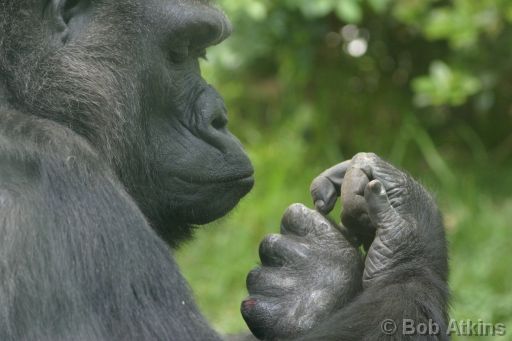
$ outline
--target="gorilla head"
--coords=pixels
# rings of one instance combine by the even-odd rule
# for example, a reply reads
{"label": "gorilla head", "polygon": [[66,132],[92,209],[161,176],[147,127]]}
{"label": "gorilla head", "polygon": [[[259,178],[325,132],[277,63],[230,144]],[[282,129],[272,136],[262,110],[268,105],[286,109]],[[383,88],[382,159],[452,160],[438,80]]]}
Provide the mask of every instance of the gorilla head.
{"label": "gorilla head", "polygon": [[206,48],[220,42],[230,35],[231,27],[224,15],[205,0],[3,0],[0,6],[0,71],[12,98],[12,105],[36,116],[54,121],[71,129],[89,142],[108,166],[114,171],[151,223],[165,239],[174,244],[188,235],[190,225],[210,222],[226,214],[253,186],[253,169],[239,142],[227,129],[227,114],[222,98],[201,77],[198,59],[204,56]]}

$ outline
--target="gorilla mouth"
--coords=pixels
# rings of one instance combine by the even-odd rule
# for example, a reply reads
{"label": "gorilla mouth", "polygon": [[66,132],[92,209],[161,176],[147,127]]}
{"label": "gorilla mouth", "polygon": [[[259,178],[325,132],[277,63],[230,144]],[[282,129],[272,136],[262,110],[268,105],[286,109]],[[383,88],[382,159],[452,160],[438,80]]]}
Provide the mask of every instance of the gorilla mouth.
{"label": "gorilla mouth", "polygon": [[223,177],[215,179],[209,178],[190,177],[180,176],[175,176],[180,180],[187,183],[192,184],[206,185],[225,184],[240,182],[247,182],[249,181],[254,182],[254,172],[252,171],[245,174],[227,177]]}

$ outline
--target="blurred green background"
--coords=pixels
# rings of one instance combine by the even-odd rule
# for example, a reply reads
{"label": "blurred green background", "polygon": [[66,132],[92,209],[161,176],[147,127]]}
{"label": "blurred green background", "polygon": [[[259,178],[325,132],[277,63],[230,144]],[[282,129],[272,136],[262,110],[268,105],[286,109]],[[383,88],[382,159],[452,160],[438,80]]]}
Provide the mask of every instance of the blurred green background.
{"label": "blurred green background", "polygon": [[[239,312],[239,303],[245,296],[245,275],[256,264],[258,244],[265,234],[278,231],[281,214],[290,203],[301,202],[311,205],[308,190],[310,182],[320,171],[361,151],[375,152],[409,171],[436,193],[445,218],[450,247],[452,303],[451,316],[457,320],[467,319],[506,324],[512,336],[512,194],[512,0],[218,0],[233,22],[236,31],[230,40],[211,50],[202,68],[206,76],[225,97],[230,113],[230,127],[245,145],[255,165],[256,183],[254,190],[230,216],[197,232],[197,238],[178,252],[179,261],[194,290],[200,306],[218,330],[225,333],[246,330]],[[476,339],[460,337],[455,340]]]}

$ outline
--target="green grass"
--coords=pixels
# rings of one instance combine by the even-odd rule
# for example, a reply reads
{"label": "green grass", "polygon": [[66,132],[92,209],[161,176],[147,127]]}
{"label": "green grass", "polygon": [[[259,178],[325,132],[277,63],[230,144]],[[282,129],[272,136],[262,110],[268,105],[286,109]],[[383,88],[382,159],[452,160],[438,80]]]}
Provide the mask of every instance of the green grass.
{"label": "green grass", "polygon": [[[279,231],[280,218],[287,206],[295,202],[302,202],[311,206],[308,190],[310,182],[318,172],[331,165],[324,160],[316,162],[308,147],[290,129],[249,148],[256,170],[256,185],[253,191],[230,216],[199,231],[196,239],[179,251],[178,259],[203,311],[216,329],[223,333],[231,333],[247,330],[239,312],[240,301],[246,296],[245,277],[248,271],[257,264],[258,244],[265,234]],[[504,323],[512,330],[512,273],[510,267],[512,256],[512,197],[508,197],[503,182],[510,179],[510,171],[493,169],[487,176],[485,172],[469,167],[460,166],[452,170],[457,179],[448,187],[427,169],[419,175],[429,187],[436,189],[440,206],[444,212],[450,248],[452,303],[451,315],[454,319]],[[456,341],[476,338],[453,337]],[[511,339],[506,336],[502,340]]]}

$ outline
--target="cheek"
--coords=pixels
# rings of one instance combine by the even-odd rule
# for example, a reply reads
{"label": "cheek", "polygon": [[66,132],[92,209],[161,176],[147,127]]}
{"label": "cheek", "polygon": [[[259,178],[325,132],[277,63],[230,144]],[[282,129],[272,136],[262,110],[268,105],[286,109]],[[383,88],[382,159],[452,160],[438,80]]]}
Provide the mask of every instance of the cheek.
{"label": "cheek", "polygon": [[194,70],[192,66],[187,64],[179,65],[172,65],[160,51],[149,52],[145,51],[140,59],[145,61],[134,66],[136,71],[139,75],[142,92],[140,94],[142,102],[147,111],[153,116],[164,117],[168,119],[177,118],[186,121],[189,113],[192,111],[193,104],[199,93],[206,85],[199,72]]}
{"label": "cheek", "polygon": [[195,168],[195,161],[202,153],[206,153],[205,149],[189,130],[188,130],[174,117],[170,117],[151,115],[148,120],[148,140],[152,150],[154,150],[155,171],[163,177],[171,176],[180,170],[191,170]]}

